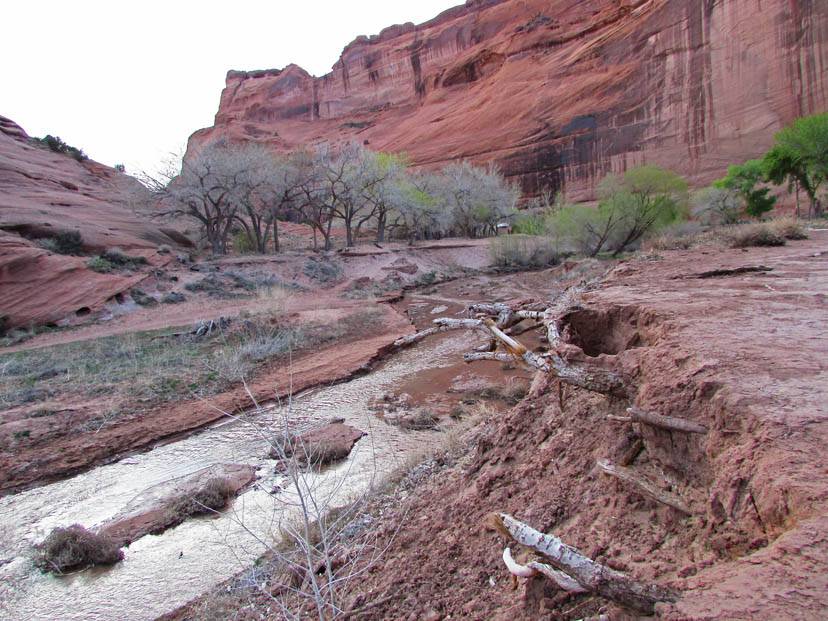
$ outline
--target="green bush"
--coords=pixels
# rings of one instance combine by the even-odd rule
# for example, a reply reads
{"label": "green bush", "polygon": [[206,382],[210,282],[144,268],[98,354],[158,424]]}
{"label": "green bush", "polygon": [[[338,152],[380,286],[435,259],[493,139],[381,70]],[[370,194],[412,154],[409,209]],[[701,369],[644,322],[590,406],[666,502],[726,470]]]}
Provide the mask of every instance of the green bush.
{"label": "green bush", "polygon": [[81,162],[88,158],[81,149],[69,145],[57,136],[48,135],[42,138],[33,138],[32,140],[37,143],[42,144],[54,152],[68,155]]}
{"label": "green bush", "polygon": [[642,166],[628,171],[623,177],[609,176],[603,179],[599,186],[600,201],[597,209],[582,205],[566,206],[557,211],[551,221],[551,229],[564,240],[566,249],[575,251],[591,257],[607,252],[615,256],[638,245],[642,239],[656,231],[685,218],[687,214],[687,183],[675,173],[652,166]]}
{"label": "green bush", "polygon": [[254,252],[257,250],[255,242],[245,230],[241,230],[234,235],[233,240],[233,247],[238,254],[246,254]]}
{"label": "green bush", "polygon": [[100,256],[95,256],[89,259],[88,258],[86,265],[91,270],[100,273],[110,273],[116,268],[110,261]]}
{"label": "green bush", "polygon": [[142,256],[130,256],[126,254],[119,248],[109,248],[100,256],[111,264],[120,268],[129,269],[134,269],[141,265],[145,265],[148,263],[146,258]]}

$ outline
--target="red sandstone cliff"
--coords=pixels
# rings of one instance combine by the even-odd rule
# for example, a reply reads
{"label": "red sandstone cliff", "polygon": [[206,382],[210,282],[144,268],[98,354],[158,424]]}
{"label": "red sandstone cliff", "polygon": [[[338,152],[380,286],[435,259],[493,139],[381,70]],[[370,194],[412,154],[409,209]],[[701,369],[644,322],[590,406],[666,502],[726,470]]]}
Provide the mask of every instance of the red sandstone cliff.
{"label": "red sandstone cliff", "polygon": [[54,236],[57,232],[77,230],[81,233],[85,252],[95,254],[111,247],[118,247],[134,255],[142,255],[157,263],[163,261],[155,252],[159,244],[174,244],[174,238],[185,241],[173,231],[166,233],[152,223],[134,214],[127,204],[127,193],[136,189],[137,181],[110,168],[90,160],[79,162],[71,157],[32,144],[23,129],[7,118],[0,116],[0,316],[8,327],[54,323],[101,308],[111,298],[144,278],[142,274],[99,274],[86,268],[87,258],[50,253],[37,245],[36,239]]}
{"label": "red sandstone cliff", "polygon": [[497,162],[507,175],[520,179],[529,194],[541,186],[564,188],[571,199],[589,199],[597,177],[646,161],[675,169],[699,184],[721,175],[727,164],[756,156],[769,146],[774,132],[795,117],[828,109],[828,2],[811,0],[472,0],[420,25],[395,25],[372,37],[359,37],[346,47],[330,73],[316,79],[295,64],[278,71],[229,72],[213,127],[197,131],[190,139],[190,149],[217,138],[264,141],[286,148],[315,140],[358,139],[376,150],[407,151],[416,164],[430,165],[458,158]]}

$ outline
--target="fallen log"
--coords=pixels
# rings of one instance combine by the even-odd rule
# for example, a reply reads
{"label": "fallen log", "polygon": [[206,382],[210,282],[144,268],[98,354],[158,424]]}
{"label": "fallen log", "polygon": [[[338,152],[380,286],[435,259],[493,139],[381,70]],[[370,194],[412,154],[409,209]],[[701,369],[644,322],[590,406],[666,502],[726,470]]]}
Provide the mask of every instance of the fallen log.
{"label": "fallen log", "polygon": [[691,433],[706,434],[708,431],[707,427],[694,422],[679,418],[661,415],[645,411],[633,406],[626,410],[630,416],[629,420],[633,422],[638,422],[664,429]]}
{"label": "fallen log", "polygon": [[683,513],[687,515],[692,515],[692,512],[686,504],[677,496],[671,493],[659,489],[657,485],[640,475],[636,473],[631,469],[613,464],[606,460],[599,460],[596,465],[607,475],[617,478],[634,486],[640,494]]}
{"label": "fallen log", "polygon": [[641,583],[620,572],[587,557],[555,536],[542,533],[506,514],[501,513],[492,515],[497,530],[515,541],[540,553],[550,561],[550,565],[564,573],[586,591],[591,591],[634,610],[647,614],[653,614],[655,603],[665,601],[675,601],[677,595],[670,590],[657,585]]}

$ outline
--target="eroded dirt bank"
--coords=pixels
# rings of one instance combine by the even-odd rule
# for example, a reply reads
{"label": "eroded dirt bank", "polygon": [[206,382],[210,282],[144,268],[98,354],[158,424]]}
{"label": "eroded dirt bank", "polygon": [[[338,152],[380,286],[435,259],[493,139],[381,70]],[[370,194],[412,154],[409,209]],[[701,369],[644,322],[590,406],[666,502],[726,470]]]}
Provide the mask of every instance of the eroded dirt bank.
{"label": "eroded dirt bank", "polygon": [[[436,471],[412,496],[411,506],[384,516],[378,526],[389,540],[403,514],[406,524],[383,558],[353,592],[353,607],[374,603],[359,618],[577,619],[603,613],[614,619],[628,618],[610,602],[593,595],[569,595],[548,585],[542,590],[513,589],[500,556],[506,541],[484,525],[491,511],[505,511],[543,531],[556,534],[591,557],[642,580],[672,587],[681,593],[677,603],[657,605],[656,617],[671,619],[819,619],[828,607],[828,488],[823,457],[828,437],[828,329],[825,321],[828,290],[828,234],[814,231],[809,240],[774,249],[682,251],[619,264],[601,288],[584,296],[585,309],[570,316],[570,338],[592,358],[625,373],[634,389],[629,403],[567,387],[561,401],[554,382],[546,382],[516,408],[469,433],[465,455]],[[691,508],[688,516],[642,497],[633,487],[599,473],[597,459],[619,460],[639,438],[644,446],[630,466],[679,496]],[[631,402],[645,409],[698,422],[710,428],[708,434],[685,434],[607,420],[608,414],[622,414]],[[771,269],[697,278],[705,272],[759,265]]]}
{"label": "eroded dirt bank", "polygon": [[[337,383],[369,368],[372,363],[382,358],[395,339],[411,331],[412,327],[406,318],[387,305],[373,305],[381,314],[376,333],[366,335],[353,333],[324,348],[299,354],[293,359],[281,359],[267,368],[250,382],[209,398],[192,398],[143,410],[138,403],[133,404],[134,412],[98,428],[79,430],[79,423],[95,414],[101,405],[94,402],[88,409],[76,404],[69,404],[66,411],[58,415],[60,426],[55,428],[54,416],[46,419],[30,408],[16,417],[7,413],[3,425],[25,428],[30,442],[13,444],[0,452],[0,492],[8,492],[36,483],[42,483],[66,476],[131,451],[149,447],[158,442],[175,437],[250,408],[255,402],[284,398],[315,386]],[[44,428],[41,434],[36,430],[39,424]]]}

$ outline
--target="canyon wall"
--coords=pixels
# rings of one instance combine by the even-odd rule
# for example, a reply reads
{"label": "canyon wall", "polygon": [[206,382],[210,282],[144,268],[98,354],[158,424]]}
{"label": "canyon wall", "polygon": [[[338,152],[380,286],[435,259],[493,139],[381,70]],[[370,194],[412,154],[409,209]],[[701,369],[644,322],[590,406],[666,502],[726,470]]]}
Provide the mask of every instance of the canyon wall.
{"label": "canyon wall", "polygon": [[727,164],[758,156],[771,144],[774,132],[796,117],[828,109],[828,3],[823,0],[472,0],[420,25],[395,25],[372,37],[359,37],[347,46],[329,74],[316,78],[294,64],[281,70],[229,71],[214,126],[197,131],[191,138],[188,151],[220,138],[266,142],[283,149],[319,140],[357,140],[373,149],[408,153],[415,165],[432,166],[464,157],[478,162],[494,161],[530,195],[543,187],[564,191],[571,200],[591,199],[596,181],[605,174],[646,162],[672,168],[699,185],[724,174]]}
{"label": "canyon wall", "polygon": [[[145,256],[152,266],[170,260],[156,253],[158,245],[188,241],[182,235],[133,212],[128,197],[143,189],[135,179],[91,160],[80,162],[65,154],[53,152],[32,142],[24,130],[11,120],[0,116],[0,336],[4,329],[49,323],[64,324],[102,308],[111,300],[145,278],[145,273],[98,273],[87,268],[87,258],[115,246],[135,256]],[[81,234],[83,256],[70,256],[47,251],[37,241],[70,230]]]}

